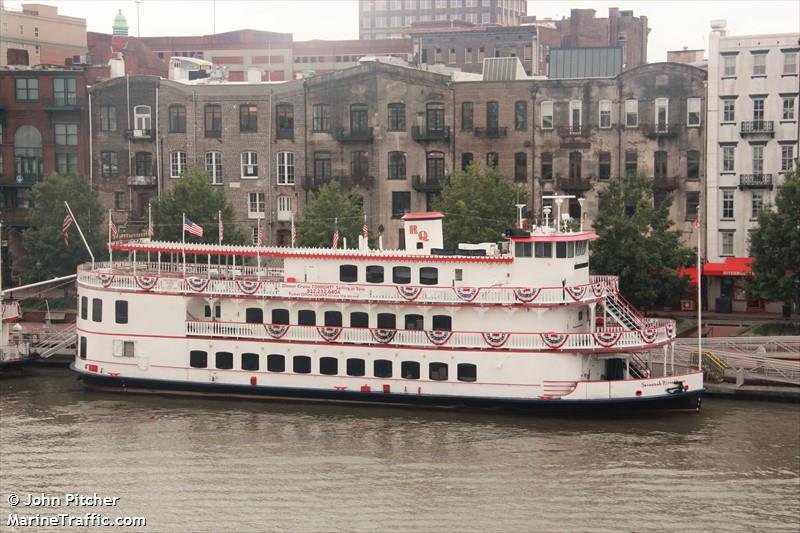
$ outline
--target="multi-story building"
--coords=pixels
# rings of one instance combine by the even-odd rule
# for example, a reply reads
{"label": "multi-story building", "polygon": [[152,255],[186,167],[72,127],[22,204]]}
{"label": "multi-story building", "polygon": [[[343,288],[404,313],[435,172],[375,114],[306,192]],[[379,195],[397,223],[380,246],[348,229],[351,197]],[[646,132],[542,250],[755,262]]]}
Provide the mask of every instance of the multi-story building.
{"label": "multi-story building", "polygon": [[31,206],[30,188],[53,173],[85,175],[87,169],[86,146],[81,140],[86,138],[86,73],[80,68],[39,66],[35,67],[8,66],[0,68],[0,217],[10,232],[8,238],[11,266],[10,274],[15,278],[22,263],[16,260],[22,256],[21,231],[28,226],[28,211]]}
{"label": "multi-story building", "polygon": [[86,19],[59,15],[56,7],[39,4],[22,4],[20,9],[6,7],[0,1],[0,66],[9,65],[36,65],[40,64],[63,65],[67,59],[83,56],[87,53],[86,34]]}
{"label": "multi-story building", "polygon": [[763,302],[749,301],[743,277],[750,272],[749,233],[756,226],[759,212],[774,202],[776,187],[782,183],[785,173],[795,167],[798,155],[798,94],[800,90],[800,34],[728,36],[725,21],[713,21],[709,42],[708,63],[708,99],[707,196],[704,203],[707,240],[705,274],[709,281],[708,303],[721,309],[741,311],[751,308],[763,308]]}
{"label": "multi-story building", "polygon": [[457,21],[469,22],[475,24],[518,25],[527,12],[527,0],[359,0],[359,40],[407,37],[408,30],[414,23]]}

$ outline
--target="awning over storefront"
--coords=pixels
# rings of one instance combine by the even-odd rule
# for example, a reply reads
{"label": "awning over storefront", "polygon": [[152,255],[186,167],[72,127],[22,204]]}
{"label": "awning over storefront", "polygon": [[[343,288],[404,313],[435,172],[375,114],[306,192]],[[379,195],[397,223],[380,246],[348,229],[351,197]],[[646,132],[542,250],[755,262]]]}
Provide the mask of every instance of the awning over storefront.
{"label": "awning over storefront", "polygon": [[754,259],[750,257],[729,257],[720,263],[706,263],[703,268],[703,275],[714,277],[726,277],[730,276],[737,277],[746,276],[752,273],[752,266]]}
{"label": "awning over storefront", "polygon": [[677,271],[678,275],[682,277],[686,276],[690,279],[688,283],[690,287],[697,287],[697,267],[680,267]]}

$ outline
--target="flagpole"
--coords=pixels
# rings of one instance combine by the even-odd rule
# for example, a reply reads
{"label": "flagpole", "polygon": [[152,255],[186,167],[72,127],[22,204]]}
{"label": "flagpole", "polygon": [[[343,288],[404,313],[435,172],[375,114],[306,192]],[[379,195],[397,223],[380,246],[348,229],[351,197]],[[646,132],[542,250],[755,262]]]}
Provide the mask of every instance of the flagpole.
{"label": "flagpole", "polygon": [[148,204],[148,237],[152,240],[154,237],[154,231],[152,219],[152,204],[150,201]]}
{"label": "flagpole", "polygon": [[702,283],[701,242],[702,224],[700,207],[698,204],[697,213],[697,268],[697,283],[698,335],[698,359],[699,369],[702,370],[702,358],[703,354],[702,349],[702,308],[701,293]]}
{"label": "flagpole", "polygon": [[113,261],[111,243],[111,227],[112,221],[111,208],[108,211],[108,247],[110,268],[113,268]]}
{"label": "flagpole", "polygon": [[182,230],[181,229],[182,237],[182,248],[183,270],[183,274],[185,278],[186,272],[186,265],[185,242],[185,213],[182,213],[182,222],[181,226]]}
{"label": "flagpole", "polygon": [[222,237],[223,237],[221,229],[222,229],[222,227],[221,210],[218,210],[218,244],[221,245],[222,243]]}
{"label": "flagpole", "polygon": [[295,246],[295,239],[296,233],[294,217],[294,213],[292,211],[291,216],[291,247],[294,248]]}
{"label": "flagpole", "polygon": [[92,270],[94,270],[95,266],[95,258],[87,242],[78,222],[66,201],[63,201],[74,223],[85,246],[91,258]]}
{"label": "flagpole", "polygon": [[257,250],[257,270],[260,276],[261,270],[261,263],[260,252],[262,237],[260,223],[262,218],[258,217],[257,220],[257,244],[256,242]]}

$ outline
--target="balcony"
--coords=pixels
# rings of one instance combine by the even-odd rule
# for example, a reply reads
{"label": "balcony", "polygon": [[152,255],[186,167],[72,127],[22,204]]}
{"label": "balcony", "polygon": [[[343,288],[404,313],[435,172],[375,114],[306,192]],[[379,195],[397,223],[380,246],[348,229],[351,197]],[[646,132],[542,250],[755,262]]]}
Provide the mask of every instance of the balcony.
{"label": "balcony", "polygon": [[557,128],[558,135],[564,137],[585,137],[589,136],[590,132],[589,126],[585,125],[573,125],[569,126],[562,126]]}
{"label": "balcony", "polygon": [[19,174],[15,176],[10,173],[0,179],[0,187],[29,188],[37,184],[42,178],[42,176],[35,174]]}
{"label": "balcony", "polygon": [[303,183],[303,188],[307,191],[312,191],[317,190],[323,186],[335,180],[334,176],[305,176]]}
{"label": "balcony", "polygon": [[69,96],[54,98],[53,97],[47,98],[42,98],[40,101],[43,107],[46,111],[80,111],[84,106],[84,99],[71,95]]}
{"label": "balcony", "polygon": [[134,141],[139,140],[148,141],[152,141],[154,137],[154,131],[151,129],[125,129],[125,135],[126,139]]}
{"label": "balcony", "polygon": [[558,178],[557,185],[560,190],[567,191],[588,191],[592,189],[592,185],[589,178]]}
{"label": "balcony", "polygon": [[450,180],[450,176],[436,177],[425,177],[418,175],[414,175],[412,178],[412,187],[418,192],[440,192],[445,184],[448,184]]}
{"label": "balcony", "polygon": [[740,135],[763,135],[774,136],[774,121],[767,121],[762,120],[758,121],[743,121],[740,125]]}
{"label": "balcony", "polygon": [[345,142],[373,142],[373,127],[368,128],[359,130],[346,130],[343,128],[334,129],[333,136],[338,142],[346,143]]}
{"label": "balcony", "polygon": [[156,177],[149,175],[136,175],[134,176],[128,176],[127,182],[129,186],[140,187],[151,187],[156,185]]}
{"label": "balcony", "polygon": [[663,123],[648,124],[647,123],[638,125],[645,136],[652,139],[659,138],[670,138],[678,135],[679,126],[675,124]]}
{"label": "balcony", "polygon": [[766,189],[773,190],[773,174],[740,174],[739,179],[739,190],[750,189]]}
{"label": "balcony", "polygon": [[678,177],[657,176],[652,179],[651,183],[651,187],[656,190],[664,190],[669,191],[678,189]]}
{"label": "balcony", "polygon": [[433,130],[414,125],[412,128],[412,138],[417,142],[449,142],[450,138],[450,127],[446,126],[441,129]]}
{"label": "balcony", "polygon": [[475,127],[474,130],[474,136],[481,138],[503,138],[507,137],[507,127],[480,128]]}

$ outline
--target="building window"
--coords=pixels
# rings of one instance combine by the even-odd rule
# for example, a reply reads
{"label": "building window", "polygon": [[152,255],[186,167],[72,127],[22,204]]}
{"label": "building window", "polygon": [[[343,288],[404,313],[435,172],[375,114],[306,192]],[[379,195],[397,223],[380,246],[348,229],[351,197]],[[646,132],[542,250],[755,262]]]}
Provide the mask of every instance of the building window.
{"label": "building window", "polygon": [[487,131],[497,131],[499,127],[499,103],[496,101],[489,101],[486,105],[486,127]]}
{"label": "building window", "polygon": [[659,150],[659,151],[654,152],[654,178],[666,178],[668,173],[667,168],[667,152]]}
{"label": "building window", "polygon": [[153,155],[149,152],[138,152],[135,154],[134,175],[137,176],[153,176]]}
{"label": "building window", "polygon": [[115,152],[101,152],[101,176],[105,178],[109,178],[117,176],[119,171],[118,162],[118,154]]}
{"label": "building window", "polygon": [[246,151],[241,153],[241,178],[258,178],[258,164],[257,153],[253,151]]}
{"label": "building window", "polygon": [[114,205],[115,209],[119,210],[123,210],[125,207],[125,192],[114,192]]}
{"label": "building window", "polygon": [[76,78],[53,78],[54,103],[58,106],[71,105],[77,104]]}
{"label": "building window", "polygon": [[764,206],[764,202],[763,193],[754,191],[752,195],[751,208],[751,219],[757,219]]}
{"label": "building window", "polygon": [[627,150],[625,154],[625,176],[634,176],[638,174],[638,155],[636,150]]}
{"label": "building window", "polygon": [[789,121],[795,121],[795,99],[794,95],[789,97],[783,97],[782,102],[782,120]]}
{"label": "building window", "polygon": [[753,61],[752,76],[766,76],[766,61],[767,53],[760,53],[758,54],[752,54]]}
{"label": "building window", "polygon": [[316,132],[325,132],[330,131],[330,106],[327,104],[314,104],[312,111],[312,130]]}
{"label": "building window", "polygon": [[455,64],[456,62],[456,49],[454,48],[450,48],[448,54],[448,64]]}
{"label": "building window", "polygon": [[272,372],[285,372],[285,356],[280,354],[269,354],[267,357],[267,371]]}
{"label": "building window", "polygon": [[294,139],[293,104],[278,104],[276,107],[276,139]]}
{"label": "building window", "polygon": [[207,368],[207,352],[199,350],[191,350],[190,353],[190,367],[195,368]]}
{"label": "building window", "polygon": [[798,70],[798,53],[795,51],[788,51],[783,53],[783,74],[791,75],[792,74],[797,74]]}
{"label": "building window", "polygon": [[314,152],[314,178],[317,180],[328,180],[331,176],[331,159],[330,152]]}
{"label": "building window", "polygon": [[447,363],[435,362],[431,362],[429,365],[429,377],[431,380],[444,381],[448,380],[448,367]]}
{"label": "building window", "polygon": [[578,100],[572,100],[569,104],[570,115],[569,116],[569,124],[571,132],[577,132],[581,130],[582,120],[582,102]]}
{"label": "building window", "polygon": [[731,98],[727,98],[722,100],[723,108],[723,122],[735,122],[735,100]]}
{"label": "building window", "polygon": [[149,135],[151,128],[151,110],[150,106],[142,105],[134,106],[134,129],[142,131],[145,135]]}
{"label": "building window", "polygon": [[700,126],[701,122],[701,98],[687,98],[687,126],[691,127],[696,126]]}
{"label": "building window", "polygon": [[781,145],[781,168],[780,166],[782,172],[790,171],[793,169],[794,161],[794,145]]}
{"label": "building window", "polygon": [[700,152],[696,150],[688,150],[687,153],[687,179],[694,180],[699,179],[700,175]]}
{"label": "building window", "polygon": [[687,191],[685,198],[685,220],[696,220],[700,201],[700,193],[695,191]]}
{"label": "building window", "polygon": [[77,146],[78,142],[78,124],[54,124],[55,138],[55,144],[69,146]]}
{"label": "building window", "polygon": [[723,57],[723,77],[736,77],[736,55],[727,55]]}
{"label": "building window", "polygon": [[174,151],[170,153],[170,178],[178,178],[186,171],[187,167],[187,155],[185,151]]}
{"label": "building window", "polygon": [[351,176],[356,177],[366,177],[369,173],[369,161],[367,151],[353,151],[351,154]]}
{"label": "building window", "polygon": [[553,114],[553,101],[545,101],[541,103],[541,129],[552,129],[554,125]]}
{"label": "building window", "polygon": [[102,307],[103,301],[97,298],[93,298],[92,303],[92,322],[102,322]]}
{"label": "building window", "polygon": [[415,361],[402,361],[401,364],[401,377],[404,379],[420,379],[420,364]]}
{"label": "building window", "polygon": [[240,106],[240,132],[245,133],[258,132],[257,110],[257,106],[252,104],[244,104]]}
{"label": "building window", "polygon": [[406,127],[405,112],[405,104],[401,103],[390,103],[388,106],[388,131],[405,131]]}
{"label": "building window", "polygon": [[350,125],[351,133],[360,132],[364,132],[368,130],[368,106],[365,104],[352,104],[350,108]]}
{"label": "building window", "polygon": [[294,152],[277,152],[277,185],[295,185],[295,169]]}
{"label": "building window", "polygon": [[248,218],[264,218],[265,208],[265,193],[261,192],[252,192],[248,194]]}
{"label": "building window", "polygon": [[610,179],[611,173],[611,152],[600,152],[598,156],[598,178],[605,180]]}
{"label": "building window", "polygon": [[735,146],[730,145],[726,145],[722,147],[722,172],[727,172],[731,173],[735,172]]}
{"label": "building window", "polygon": [[442,182],[445,177],[445,167],[444,152],[428,152],[426,159],[426,168],[427,172],[426,177],[429,182],[435,181]]}
{"label": "building window", "polygon": [[612,124],[611,105],[611,100],[601,100],[599,103],[599,127],[602,129],[606,129],[611,128]]}
{"label": "building window", "polygon": [[388,161],[388,179],[406,179],[406,155],[404,152],[395,151],[389,152]]}
{"label": "building window", "polygon": [[720,231],[720,241],[721,245],[720,256],[734,256],[734,231]]}
{"label": "building window", "polygon": [[18,78],[15,79],[16,95],[16,101],[35,101],[39,99],[38,88],[38,78]]}
{"label": "building window", "polygon": [[515,114],[514,118],[515,130],[521,131],[523,130],[527,130],[527,101],[522,100],[515,102]]}
{"label": "building window", "polygon": [[211,183],[215,185],[221,185],[223,182],[222,159],[222,152],[211,151],[205,153],[205,161],[206,171],[211,179]]}
{"label": "building window", "polygon": [[473,102],[463,102],[461,106],[461,129],[465,131],[470,131],[473,129],[474,117],[474,109]]}
{"label": "building window", "polygon": [[292,198],[287,195],[279,195],[277,201],[278,199],[278,206],[277,217],[278,221],[291,221],[293,213],[292,204]]}
{"label": "building window", "polygon": [[211,105],[206,105],[204,109],[204,115],[205,137],[210,138],[220,138],[222,135],[222,123],[221,106],[216,104]]}
{"label": "building window", "polygon": [[569,153],[569,179],[574,182],[580,180],[582,176],[582,156],[581,152],[577,151],[573,151]]}
{"label": "building window", "polygon": [[68,175],[77,175],[78,158],[77,154],[63,153],[56,153],[56,171],[58,174],[63,176]]}
{"label": "building window", "polygon": [[758,97],[753,99],[753,121],[760,123],[764,121],[765,106],[765,102],[764,98]]}
{"label": "building window", "polygon": [[392,191],[392,218],[400,218],[407,213],[410,212],[410,192],[402,191]]}
{"label": "building window", "polygon": [[473,163],[474,157],[473,153],[466,152],[461,154],[461,170],[466,171],[469,166]]}
{"label": "building window", "polygon": [[625,126],[628,128],[634,128],[638,127],[638,100],[633,99],[625,100]]}
{"label": "building window", "polygon": [[109,105],[105,105],[100,107],[100,120],[101,122],[100,127],[101,131],[109,131],[111,132],[116,131],[117,127],[116,122],[116,107]]}
{"label": "building window", "polygon": [[428,132],[440,132],[444,131],[445,123],[444,115],[445,111],[444,104],[440,103],[428,103],[426,106],[426,127]]}
{"label": "building window", "polygon": [[527,154],[524,152],[517,152],[514,156],[514,179],[518,181],[527,181]]}
{"label": "building window", "polygon": [[553,156],[552,152],[545,152],[541,154],[541,180],[553,180]]}
{"label": "building window", "polygon": [[486,164],[487,168],[492,167],[497,168],[499,161],[499,152],[488,152],[486,156]]}
{"label": "building window", "polygon": [[753,174],[763,174],[763,166],[764,160],[763,156],[764,152],[764,145],[752,145],[752,168]]}
{"label": "building window", "polygon": [[722,189],[722,219],[726,219],[731,220],[734,218],[734,191],[731,189]]}
{"label": "building window", "polygon": [[169,133],[186,133],[186,108],[182,105],[171,105],[169,108]]}
{"label": "building window", "polygon": [[669,122],[668,117],[668,108],[669,102],[668,98],[656,98],[655,103],[655,118],[654,116],[657,131],[662,132],[667,131]]}

